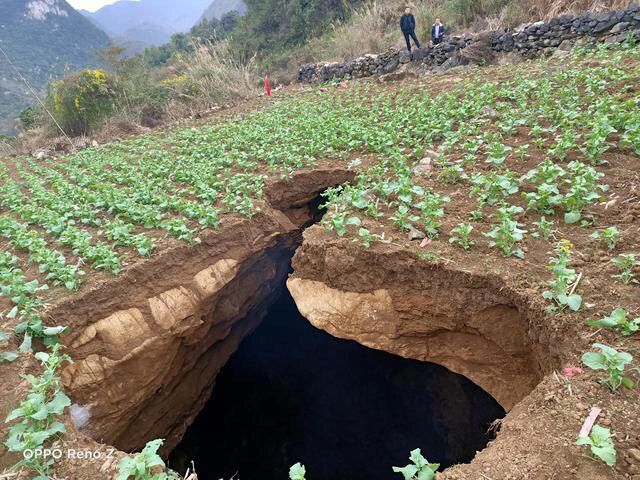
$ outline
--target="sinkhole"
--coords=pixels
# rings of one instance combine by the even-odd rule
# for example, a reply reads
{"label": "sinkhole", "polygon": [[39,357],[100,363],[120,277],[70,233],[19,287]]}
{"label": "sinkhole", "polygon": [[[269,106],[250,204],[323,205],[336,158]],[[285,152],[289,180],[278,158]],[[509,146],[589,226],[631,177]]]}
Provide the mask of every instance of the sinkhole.
{"label": "sinkhole", "polygon": [[407,359],[365,347],[352,341],[338,339],[314,327],[300,315],[290,294],[284,289],[259,327],[245,339],[217,377],[211,398],[169,457],[169,466],[182,473],[194,462],[200,479],[279,480],[288,478],[289,467],[298,461],[306,465],[307,477],[313,480],[373,480],[394,478],[391,466],[405,466],[411,449],[420,448],[430,462],[441,463],[441,470],[454,464],[468,462],[492,439],[491,424],[506,413],[490,395],[466,378],[438,365]]}

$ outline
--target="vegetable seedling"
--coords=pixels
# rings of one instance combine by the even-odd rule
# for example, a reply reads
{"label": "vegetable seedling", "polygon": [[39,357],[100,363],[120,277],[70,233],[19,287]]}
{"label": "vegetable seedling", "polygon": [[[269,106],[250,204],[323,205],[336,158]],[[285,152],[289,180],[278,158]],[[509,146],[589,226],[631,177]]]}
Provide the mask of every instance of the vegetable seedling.
{"label": "vegetable seedling", "polygon": [[633,359],[632,355],[626,352],[619,352],[613,348],[603,344],[597,343],[591,346],[601,352],[588,352],[582,355],[582,362],[588,367],[594,370],[603,370],[608,377],[597,380],[601,383],[608,386],[612,392],[617,390],[621,386],[628,388],[633,388],[635,384],[631,378],[622,376],[626,365],[630,363]]}
{"label": "vegetable seedling", "polygon": [[614,466],[616,462],[616,450],[611,436],[610,429],[598,425],[594,425],[589,436],[579,436],[576,442],[577,445],[586,445],[590,446],[591,453],[598,459],[610,466]]}
{"label": "vegetable seedling", "polygon": [[633,319],[627,318],[627,312],[622,308],[617,308],[608,316],[606,316],[599,320],[591,320],[587,321],[588,325],[595,327],[612,328],[620,331],[625,336],[630,336],[640,331],[640,317]]}
{"label": "vegetable seedling", "polygon": [[440,465],[431,463],[428,462],[421,453],[421,449],[416,449],[410,452],[410,457],[411,463],[404,467],[393,467],[393,471],[396,473],[401,473],[405,480],[433,480],[435,477],[435,473]]}

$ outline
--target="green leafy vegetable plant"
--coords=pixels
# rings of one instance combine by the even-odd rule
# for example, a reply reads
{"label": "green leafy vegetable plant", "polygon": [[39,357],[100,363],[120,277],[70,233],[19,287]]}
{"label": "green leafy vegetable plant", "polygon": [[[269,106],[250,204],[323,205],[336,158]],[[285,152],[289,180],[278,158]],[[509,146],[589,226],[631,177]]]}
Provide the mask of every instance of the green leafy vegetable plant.
{"label": "green leafy vegetable plant", "polygon": [[591,320],[587,321],[588,325],[596,327],[613,328],[620,331],[625,336],[629,336],[637,333],[640,329],[640,317],[633,319],[627,318],[627,313],[625,309],[621,308],[617,308],[608,316],[606,316],[599,320]]}
{"label": "green leafy vegetable plant", "polygon": [[613,259],[612,263],[619,269],[620,273],[612,277],[615,278],[619,278],[624,284],[639,283],[634,274],[634,268],[640,267],[640,262],[637,258],[636,254],[621,254]]}
{"label": "green leafy vegetable plant", "polygon": [[554,222],[551,220],[547,220],[545,216],[541,216],[540,220],[537,222],[533,222],[533,225],[537,227],[537,231],[532,233],[532,237],[537,238],[541,237],[545,240],[549,240],[556,230],[553,230]]}
{"label": "green leafy vegetable plant", "polygon": [[297,463],[291,467],[289,471],[289,479],[292,480],[305,480],[306,472],[305,466],[299,463]]}
{"label": "green leafy vegetable plant", "polygon": [[543,292],[543,298],[555,302],[547,307],[548,313],[553,313],[559,309],[562,310],[567,307],[574,311],[578,311],[582,304],[582,297],[574,291],[576,289],[571,287],[573,283],[577,281],[577,276],[575,271],[569,267],[573,245],[568,240],[561,240],[555,247],[557,257],[550,259],[548,268],[553,272],[553,278],[548,284],[550,289]]}
{"label": "green leafy vegetable plant", "polygon": [[165,471],[166,467],[164,462],[157,452],[160,447],[164,443],[164,439],[157,439],[148,442],[140,453],[133,456],[127,456],[122,459],[119,464],[119,472],[116,480],[172,480],[180,478],[175,473]]}
{"label": "green leafy vegetable plant", "polygon": [[[0,363],[7,362],[12,362],[16,360],[18,357],[20,355],[14,352],[3,352],[1,353],[0,354]],[[0,330],[0,342],[4,342],[8,341],[8,337],[4,331]]]}
{"label": "green leafy vegetable plant", "polygon": [[358,237],[353,239],[353,242],[360,242],[361,245],[366,248],[370,248],[372,243],[380,239],[379,235],[371,233],[368,229],[360,227],[358,231]]}
{"label": "green leafy vegetable plant", "polygon": [[609,250],[613,250],[620,238],[620,233],[616,226],[611,226],[613,227],[608,227],[599,231],[594,232],[591,236],[591,238],[603,241]]}
{"label": "green leafy vegetable plant", "polygon": [[599,379],[599,382],[609,387],[611,391],[615,391],[621,386],[628,388],[633,388],[635,384],[631,378],[623,376],[625,366],[630,363],[633,359],[632,355],[626,352],[619,352],[613,348],[603,344],[597,343],[592,346],[601,352],[588,352],[582,355],[582,362],[588,367],[594,370],[603,370],[607,375],[607,377]]}
{"label": "green leafy vegetable plant", "polygon": [[570,173],[569,178],[564,182],[569,184],[569,189],[564,198],[564,202],[566,211],[565,216],[565,223],[570,224],[578,222],[582,217],[582,212],[585,207],[595,202],[602,201],[603,197],[599,192],[608,190],[608,185],[603,185],[598,183],[599,179],[605,175],[601,172],[597,172],[593,167],[578,161],[571,161],[568,166]]}
{"label": "green leafy vegetable plant", "polygon": [[410,457],[411,463],[404,467],[393,467],[393,471],[396,473],[401,473],[405,480],[431,480],[435,478],[435,473],[440,465],[431,463],[428,462],[421,453],[421,449],[416,449],[410,452]]}
{"label": "green leafy vegetable plant", "polygon": [[523,212],[523,208],[512,205],[508,207],[500,207],[494,216],[499,220],[499,224],[490,231],[482,234],[492,239],[489,246],[499,248],[505,257],[515,256],[519,258],[524,258],[524,252],[520,247],[516,248],[516,244],[524,239],[524,235],[528,232],[521,228],[523,225],[516,221],[514,216]]}
{"label": "green leafy vegetable plant", "polygon": [[473,226],[469,224],[460,223],[458,226],[452,229],[451,232],[455,236],[450,237],[449,242],[453,244],[457,244],[465,250],[469,250],[474,243],[470,238],[470,235],[473,230]]}
{"label": "green leafy vegetable plant", "polygon": [[[35,450],[43,448],[56,440],[58,436],[66,431],[65,427],[57,418],[64,413],[65,408],[71,405],[71,401],[62,390],[61,383],[57,373],[60,367],[65,363],[71,361],[68,356],[60,354],[61,345],[57,344],[51,348],[50,353],[40,352],[35,354],[36,359],[43,365],[44,371],[41,377],[30,375],[23,376],[31,386],[31,390],[17,408],[10,412],[5,421],[11,425],[5,445],[10,452],[22,453],[28,450]],[[17,463],[14,468],[24,467],[37,473],[36,480],[47,480],[54,459],[35,455],[31,456],[23,456],[22,460]]]}
{"label": "green leafy vegetable plant", "polygon": [[579,436],[576,442],[576,444],[581,446],[588,445],[593,455],[600,460],[610,466],[614,466],[616,463],[616,450],[611,435],[610,429],[598,425],[594,425],[589,436]]}

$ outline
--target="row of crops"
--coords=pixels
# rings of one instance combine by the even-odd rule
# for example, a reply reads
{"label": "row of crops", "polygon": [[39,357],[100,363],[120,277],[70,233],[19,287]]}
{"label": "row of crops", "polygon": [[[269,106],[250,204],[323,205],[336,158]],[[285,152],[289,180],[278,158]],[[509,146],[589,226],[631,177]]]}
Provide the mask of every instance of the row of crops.
{"label": "row of crops", "polygon": [[[286,99],[238,120],[221,124],[159,133],[82,151],[56,161],[44,162],[17,157],[0,165],[0,294],[11,303],[3,318],[12,321],[21,352],[30,351],[34,337],[53,344],[64,329],[43,324],[39,314],[48,287],[79,290],[91,270],[117,275],[134,259],[154,255],[165,237],[196,245],[205,230],[218,229],[228,214],[250,217],[258,212],[266,177],[287,175],[326,159],[343,159],[360,172],[352,184],[327,190],[325,227],[368,248],[415,231],[433,241],[441,239],[468,252],[482,243],[499,255],[517,260],[526,256],[523,245],[529,237],[548,240],[558,255],[549,261],[552,277],[544,294],[551,312],[580,309],[583,302],[576,288],[579,279],[570,265],[574,247],[567,241],[557,241],[556,231],[564,225],[584,229],[603,241],[603,248],[613,250],[621,234],[615,225],[600,225],[588,209],[601,202],[609,187],[605,172],[612,151],[640,157],[640,95],[635,86],[640,78],[640,49],[629,45],[618,48],[600,48],[594,52],[576,51],[569,67],[541,62],[529,74],[523,70],[502,82],[468,78],[454,88],[434,96],[420,83],[395,91],[371,82],[356,83],[347,89],[330,89]],[[600,359],[611,389],[630,384],[621,373],[632,359],[601,348]],[[446,216],[456,201],[450,193],[463,187],[473,205],[466,219],[443,232]],[[614,259],[620,266],[620,281],[633,285],[638,262],[634,252],[622,252]],[[416,163],[435,148],[429,172],[415,170]],[[32,445],[19,432],[10,449],[18,451]],[[375,165],[361,169],[359,154],[375,156]],[[629,333],[640,324],[619,313],[611,318],[623,319]],[[19,354],[5,351],[0,360],[13,361]]]}
{"label": "row of crops", "polygon": [[[342,158],[359,153],[375,153],[379,161],[349,185],[327,191],[327,226],[342,236],[350,232],[366,246],[394,233],[384,231],[385,222],[400,232],[415,228],[431,238],[437,238],[450,198],[436,187],[465,183],[476,206],[468,220],[450,231],[451,242],[470,248],[475,242],[469,238],[475,223],[490,219],[490,228],[482,233],[488,243],[506,256],[524,257],[520,245],[527,235],[550,237],[557,221],[589,227],[594,221],[582,212],[601,199],[608,187],[599,168],[604,162],[603,155],[613,147],[640,155],[640,131],[639,98],[632,88],[638,77],[636,65],[622,60],[639,57],[636,47],[616,51],[603,49],[595,54],[601,59],[594,67],[580,59],[573,67],[547,73],[522,74],[505,82],[470,82],[432,98],[427,90],[406,89],[395,94],[370,82],[330,95],[311,94],[282,102],[239,121],[143,137],[81,152],[57,162],[43,163],[30,159],[15,159],[11,176],[6,165],[0,165],[0,234],[11,248],[14,263],[5,268],[8,277],[32,264],[44,282],[77,291],[88,268],[120,274],[130,255],[151,256],[162,235],[197,244],[201,230],[219,228],[221,215],[232,213],[250,216],[257,211],[266,175],[288,175],[323,158]],[[412,167],[434,144],[441,147],[428,183]],[[545,159],[522,175],[513,164],[524,164],[533,150],[548,152]],[[23,318],[32,310],[17,296],[10,314]],[[521,220],[531,214],[533,218],[527,229]],[[35,286],[25,280],[37,294],[46,284]],[[3,293],[11,299],[18,286]],[[520,139],[526,131],[526,144]]]}

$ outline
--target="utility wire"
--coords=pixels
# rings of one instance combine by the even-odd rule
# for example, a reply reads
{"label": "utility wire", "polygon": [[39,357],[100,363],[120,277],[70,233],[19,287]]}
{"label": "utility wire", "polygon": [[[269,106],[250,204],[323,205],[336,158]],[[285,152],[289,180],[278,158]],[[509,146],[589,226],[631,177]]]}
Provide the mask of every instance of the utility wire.
{"label": "utility wire", "polygon": [[57,127],[68,141],[74,151],[76,150],[75,146],[70,138],[61,126],[56,119],[43,102],[39,96],[31,86],[27,80],[20,72],[16,67],[4,49],[0,45],[0,51],[3,55],[9,64],[24,83],[31,93],[37,100],[43,108],[51,118]]}

